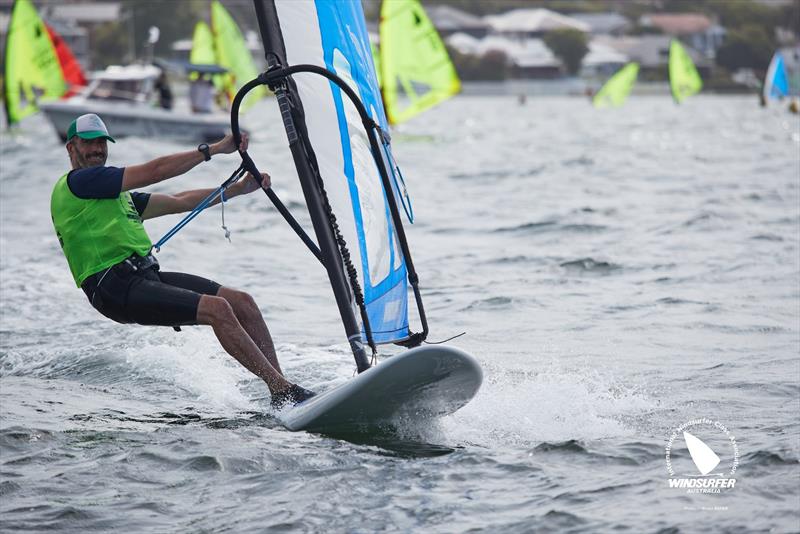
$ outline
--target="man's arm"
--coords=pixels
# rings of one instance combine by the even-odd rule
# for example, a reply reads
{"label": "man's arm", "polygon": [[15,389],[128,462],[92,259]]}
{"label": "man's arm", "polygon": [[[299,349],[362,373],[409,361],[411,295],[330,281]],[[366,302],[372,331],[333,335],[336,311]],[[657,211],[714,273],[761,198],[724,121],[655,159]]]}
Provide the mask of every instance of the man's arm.
{"label": "man's arm", "polygon": [[[191,210],[216,189],[203,189],[191,190],[172,195],[162,194],[152,194],[142,214],[142,219],[149,219],[169,214],[180,213]],[[225,193],[226,200],[230,198],[255,191],[259,187],[256,181],[249,172],[245,178],[229,187]],[[262,173],[262,186],[265,190],[271,186],[270,176],[266,173]],[[220,202],[219,196],[209,205],[214,205]]]}
{"label": "man's arm", "polygon": [[[148,186],[185,173],[205,160],[203,154],[197,150],[193,150],[160,157],[144,164],[129,166],[125,168],[122,181],[122,191],[127,191]],[[236,150],[232,134],[228,134],[220,141],[209,146],[210,154],[229,154]],[[246,134],[242,134],[241,151],[247,150],[248,139]]]}

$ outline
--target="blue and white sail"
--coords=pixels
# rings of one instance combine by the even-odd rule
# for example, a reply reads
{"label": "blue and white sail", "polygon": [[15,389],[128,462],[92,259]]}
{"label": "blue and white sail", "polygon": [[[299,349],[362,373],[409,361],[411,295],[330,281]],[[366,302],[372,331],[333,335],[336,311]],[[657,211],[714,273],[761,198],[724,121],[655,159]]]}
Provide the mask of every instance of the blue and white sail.
{"label": "blue and white sail", "polygon": [[[373,339],[377,344],[403,340],[409,337],[407,268],[378,168],[370,147],[370,143],[357,110],[336,84],[319,75],[300,73],[292,76],[302,105],[306,129],[317,167],[334,214],[349,249],[360,261],[353,261],[358,271]],[[326,68],[342,78],[357,94],[374,121],[388,132],[388,127],[376,75],[367,31],[360,0],[274,0],[269,11],[276,15],[287,65],[311,64]],[[380,157],[391,174],[397,172],[387,143]],[[396,175],[391,194],[405,205],[408,200],[398,193]]]}
{"label": "blue and white sail", "polygon": [[773,56],[767,71],[765,78],[763,90],[764,101],[767,101],[782,98],[789,95],[789,81],[784,60],[780,52],[776,52]]}

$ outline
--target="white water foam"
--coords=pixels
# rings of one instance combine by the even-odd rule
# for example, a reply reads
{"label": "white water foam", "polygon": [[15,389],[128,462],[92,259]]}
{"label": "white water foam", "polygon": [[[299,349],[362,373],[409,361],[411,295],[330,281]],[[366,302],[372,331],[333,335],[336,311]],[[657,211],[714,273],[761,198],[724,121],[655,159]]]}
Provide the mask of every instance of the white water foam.
{"label": "white water foam", "polygon": [[[140,376],[171,384],[195,397],[199,408],[230,416],[237,412],[260,409],[256,402],[243,390],[242,385],[255,381],[260,388],[260,381],[224,352],[210,329],[195,329],[185,328],[178,337],[168,331],[158,332],[137,346],[125,348],[126,361]],[[266,386],[263,394],[267,396]]]}
{"label": "white water foam", "polygon": [[632,435],[634,430],[626,426],[620,419],[652,410],[657,403],[633,385],[625,384],[612,376],[582,369],[566,368],[553,364],[537,372],[526,372],[502,368],[482,362],[485,378],[481,389],[475,399],[453,415],[442,420],[442,429],[450,442],[455,441],[493,448],[500,446],[528,446],[542,442],[560,442],[574,439],[587,440]]}

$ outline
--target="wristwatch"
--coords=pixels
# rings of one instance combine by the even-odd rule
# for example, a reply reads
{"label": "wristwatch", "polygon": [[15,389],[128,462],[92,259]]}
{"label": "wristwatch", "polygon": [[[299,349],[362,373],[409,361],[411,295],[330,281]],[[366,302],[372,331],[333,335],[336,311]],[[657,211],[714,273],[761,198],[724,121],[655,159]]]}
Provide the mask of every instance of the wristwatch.
{"label": "wristwatch", "polygon": [[210,149],[208,144],[204,143],[201,143],[197,148],[197,150],[203,154],[205,161],[209,161],[211,158]]}

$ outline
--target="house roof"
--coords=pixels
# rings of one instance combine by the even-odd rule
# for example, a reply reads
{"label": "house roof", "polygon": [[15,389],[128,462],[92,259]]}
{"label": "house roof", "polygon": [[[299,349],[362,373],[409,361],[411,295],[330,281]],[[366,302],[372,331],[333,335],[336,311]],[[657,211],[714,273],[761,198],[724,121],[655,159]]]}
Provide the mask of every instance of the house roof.
{"label": "house roof", "polygon": [[568,15],[572,18],[585,23],[589,25],[592,33],[603,34],[607,34],[622,30],[628,26],[630,22],[625,16],[612,12],[606,13],[582,13]]}
{"label": "house roof", "polygon": [[494,30],[500,33],[511,32],[527,33],[544,32],[562,29],[574,29],[584,32],[589,32],[591,28],[587,23],[578,20],[546,9],[517,9],[498,15],[489,15],[483,18]]}
{"label": "house roof", "polygon": [[72,37],[84,37],[88,36],[88,31],[86,28],[74,25],[62,20],[46,21],[60,36],[65,37],[69,36]]}
{"label": "house roof", "polygon": [[448,5],[435,5],[427,8],[427,13],[434,26],[441,31],[476,30],[486,30],[490,25],[479,17]]}
{"label": "house roof", "polygon": [[105,2],[103,3],[65,4],[47,5],[41,10],[42,15],[50,18],[76,22],[81,23],[101,23],[119,20],[121,8],[120,4],[115,2]]}
{"label": "house roof", "polygon": [[659,28],[665,33],[669,35],[685,35],[704,32],[714,24],[707,16],[697,13],[660,13],[658,14],[645,14],[640,18],[640,22],[643,26],[647,26]]}
{"label": "house roof", "polygon": [[797,0],[753,0],[757,3],[772,6],[781,6],[790,5]]}
{"label": "house roof", "polygon": [[589,51],[582,61],[583,66],[593,66],[609,64],[621,64],[629,61],[629,56],[619,51],[607,43],[594,39],[588,43]]}
{"label": "house roof", "polygon": [[[620,37],[598,36],[594,41],[601,44],[609,46],[619,52],[628,56],[631,61],[636,61],[643,67],[658,67],[668,63],[671,37],[663,35],[644,35],[640,36],[624,36]],[[696,65],[704,66],[709,64],[709,60],[699,52],[688,46],[683,46]]]}
{"label": "house roof", "polygon": [[559,67],[561,63],[541,39],[526,39],[521,41],[517,39],[510,39],[501,35],[491,35],[478,39],[467,34],[459,32],[452,35],[446,39],[448,45],[465,54],[481,56],[492,51],[501,51],[516,65],[520,67]]}

